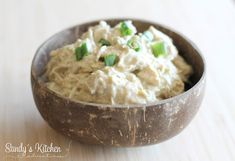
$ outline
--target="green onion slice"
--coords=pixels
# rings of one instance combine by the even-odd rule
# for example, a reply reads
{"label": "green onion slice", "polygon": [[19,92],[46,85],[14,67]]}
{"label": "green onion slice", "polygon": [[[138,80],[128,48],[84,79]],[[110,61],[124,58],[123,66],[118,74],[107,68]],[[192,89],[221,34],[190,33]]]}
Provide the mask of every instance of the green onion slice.
{"label": "green onion slice", "polygon": [[116,63],[117,57],[117,55],[115,54],[110,54],[105,56],[104,55],[104,60],[105,66],[112,66]]}
{"label": "green onion slice", "polygon": [[76,48],[75,51],[76,58],[77,60],[81,60],[83,57],[88,55],[88,48],[87,43],[83,43],[81,46]]}
{"label": "green onion slice", "polygon": [[138,52],[139,50],[140,52],[141,47],[139,42],[137,41],[139,40],[130,39],[127,43],[128,46]]}
{"label": "green onion slice", "polygon": [[152,41],[154,39],[153,34],[149,31],[145,31],[144,33],[143,31],[143,35],[148,41]]}
{"label": "green onion slice", "polygon": [[128,26],[126,22],[124,21],[122,22],[121,23],[120,31],[122,36],[127,36],[132,34],[133,32]]}
{"label": "green onion slice", "polygon": [[102,46],[110,46],[111,44],[108,40],[101,38],[99,41],[99,42],[101,45]]}
{"label": "green onion slice", "polygon": [[167,50],[166,45],[163,41],[157,41],[159,42],[154,42],[151,47],[152,47],[152,51],[155,57],[164,56],[167,54]]}

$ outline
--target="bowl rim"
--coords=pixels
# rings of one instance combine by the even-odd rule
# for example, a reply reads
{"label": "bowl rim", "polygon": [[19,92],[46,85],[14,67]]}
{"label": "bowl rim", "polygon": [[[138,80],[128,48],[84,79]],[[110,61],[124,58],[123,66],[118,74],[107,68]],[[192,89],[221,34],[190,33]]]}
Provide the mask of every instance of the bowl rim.
{"label": "bowl rim", "polygon": [[[105,18],[103,19],[99,19],[88,21],[83,22],[64,29],[54,34],[45,40],[37,49],[32,60],[31,67],[31,85],[32,83],[32,78],[39,84],[44,87],[44,90],[49,93],[59,98],[71,103],[80,104],[84,106],[100,107],[105,108],[123,108],[121,109],[130,108],[137,108],[144,107],[157,106],[177,100],[191,93],[205,80],[206,70],[206,64],[205,59],[198,47],[196,46],[194,42],[190,40],[190,39],[180,32],[177,31],[166,25],[163,25],[159,23],[153,21],[134,18]],[[35,63],[36,59],[40,52],[41,48],[56,36],[63,32],[68,31],[66,30],[71,30],[79,26],[88,24],[97,23],[98,23],[103,20],[104,21],[118,21],[131,20],[132,22],[136,22],[152,24],[154,26],[158,26],[164,29],[168,30],[177,35],[181,37],[188,42],[195,51],[196,49],[196,52],[201,59],[202,61],[203,66],[203,70],[202,74],[200,78],[192,87],[185,91],[184,92],[172,97],[165,99],[148,103],[144,104],[113,104],[115,105],[109,104],[104,104],[87,102],[78,100],[74,100],[63,96],[49,89],[44,82],[40,81],[37,79],[41,76],[36,76],[36,75],[33,70],[34,70],[33,67]]]}

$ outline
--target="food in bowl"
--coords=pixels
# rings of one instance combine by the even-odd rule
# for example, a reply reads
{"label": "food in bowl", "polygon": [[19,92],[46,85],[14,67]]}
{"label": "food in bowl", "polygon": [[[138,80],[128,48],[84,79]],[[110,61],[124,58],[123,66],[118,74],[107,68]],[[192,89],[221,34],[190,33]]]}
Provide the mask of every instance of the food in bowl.
{"label": "food in bowl", "polygon": [[[97,144],[107,146],[123,147],[126,146],[130,147],[157,144],[173,137],[180,133],[191,121],[197,112],[203,99],[205,90],[206,74],[206,64],[201,54],[196,46],[192,42],[182,35],[174,31],[154,22],[150,22],[143,20],[132,19],[133,24],[135,25],[138,31],[143,32],[148,30],[149,26],[153,26],[171,37],[180,54],[193,68],[193,72],[189,79],[191,84],[186,84],[185,92],[174,97],[167,99],[161,100],[146,104],[127,104],[119,105],[99,104],[73,100],[68,97],[64,97],[60,94],[55,93],[47,87],[48,80],[45,76],[45,69],[50,59],[50,55],[51,51],[62,47],[66,44],[72,44],[91,26],[99,24],[99,20],[76,25],[67,29],[61,31],[48,39],[40,46],[36,52],[32,62],[31,73],[31,81],[33,96],[36,106],[44,120],[55,130],[64,135],[83,143],[90,144]],[[108,19],[105,21],[113,27],[120,22],[127,20],[125,19]]]}
{"label": "food in bowl", "polygon": [[105,21],[101,21],[98,25],[92,26],[74,43],[52,51],[50,54],[50,59],[46,67],[47,87],[60,95],[75,101],[80,101],[104,104],[110,104],[114,105],[119,104],[127,105],[132,104],[144,104],[154,102],[171,97],[175,96],[185,91],[185,85],[193,71],[191,66],[179,55],[177,50],[172,41],[172,39],[162,32],[151,26],[144,33],[138,33],[131,21],[127,20],[120,23],[113,27],[109,26]]}

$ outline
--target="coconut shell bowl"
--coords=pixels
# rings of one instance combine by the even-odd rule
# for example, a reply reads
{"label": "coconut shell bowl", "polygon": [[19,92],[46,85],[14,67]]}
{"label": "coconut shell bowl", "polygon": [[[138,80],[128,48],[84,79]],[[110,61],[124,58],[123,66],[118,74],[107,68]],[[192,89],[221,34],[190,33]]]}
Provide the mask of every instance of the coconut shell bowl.
{"label": "coconut shell bowl", "polygon": [[[40,46],[37,51],[32,62],[31,73],[31,83],[34,100],[41,115],[48,124],[54,129],[60,133],[72,139],[82,143],[103,145],[107,146],[126,147],[150,145],[159,143],[171,138],[181,132],[191,121],[197,112],[201,104],[204,95],[205,83],[205,62],[198,50],[193,43],[178,33],[161,25],[151,22],[133,19],[133,23],[139,32],[147,30],[150,24],[171,37],[180,54],[193,68],[194,72],[190,79],[191,84],[186,84],[185,92],[179,95],[153,103],[141,105],[111,105],[90,103],[77,101],[73,101],[59,95],[47,88],[46,83],[47,79],[43,76],[47,62],[50,58],[49,53],[53,50],[74,42],[83,33],[87,31],[88,27],[98,24],[99,20],[78,25],[64,30],[51,37]],[[107,19],[107,23],[113,26],[126,19]]]}

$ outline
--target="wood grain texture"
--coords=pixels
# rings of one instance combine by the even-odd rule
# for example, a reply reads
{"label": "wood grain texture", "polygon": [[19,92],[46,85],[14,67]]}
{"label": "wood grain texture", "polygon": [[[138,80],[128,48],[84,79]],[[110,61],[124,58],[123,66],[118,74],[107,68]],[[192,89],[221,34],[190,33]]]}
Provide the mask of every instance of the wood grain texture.
{"label": "wood grain texture", "polygon": [[[119,0],[118,2],[113,0],[102,0],[98,1],[90,0],[82,0],[78,1],[72,0],[51,1],[43,0],[38,1],[22,0],[0,0],[0,119],[0,160],[21,160],[44,160],[55,161],[53,160],[118,161],[124,160],[131,161],[143,161],[147,160],[176,161],[199,161],[203,160],[214,161],[235,161],[235,96],[234,92],[235,80],[234,67],[235,53],[235,3],[231,0],[208,0],[204,1],[200,0],[195,1],[179,0],[150,0],[146,1],[138,0]],[[106,18],[109,17],[129,17],[140,18],[155,21],[171,27],[182,33],[192,40],[201,50],[207,62],[207,84],[206,95],[200,110],[196,117],[192,122],[181,134],[166,142],[156,145],[144,147],[132,148],[110,148],[95,146],[83,145],[77,142],[72,142],[67,138],[57,133],[48,126],[39,114],[33,101],[30,84],[30,71],[31,61],[38,46],[46,39],[53,34],[65,28],[75,24],[96,19]],[[60,146],[63,150],[61,154],[66,157],[44,157],[18,158],[13,155],[9,156],[5,151],[5,145],[7,142],[17,145],[21,143],[33,145],[38,142],[48,144],[53,143]]]}

